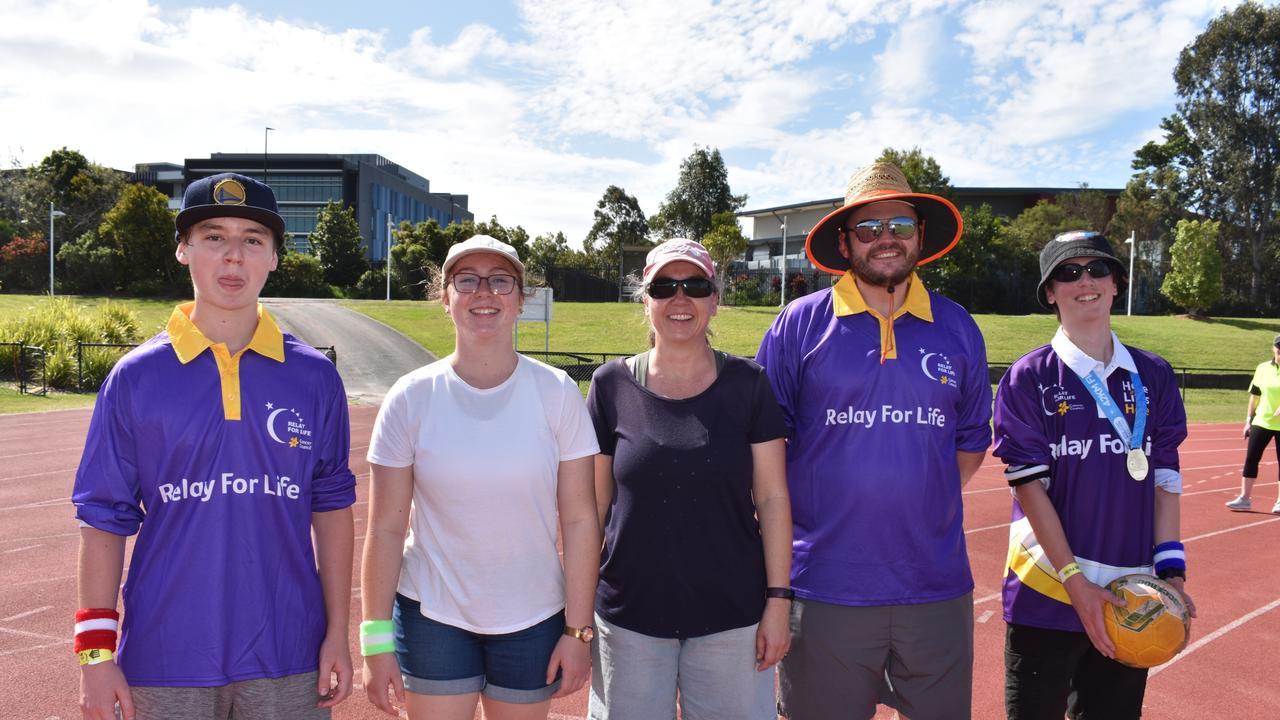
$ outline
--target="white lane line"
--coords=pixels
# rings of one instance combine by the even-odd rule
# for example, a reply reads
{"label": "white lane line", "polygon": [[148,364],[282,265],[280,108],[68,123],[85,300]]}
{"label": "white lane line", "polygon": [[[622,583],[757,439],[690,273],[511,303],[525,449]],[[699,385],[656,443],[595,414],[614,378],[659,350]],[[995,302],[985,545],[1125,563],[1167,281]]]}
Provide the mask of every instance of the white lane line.
{"label": "white lane line", "polygon": [[979,532],[1010,527],[1010,523],[1006,522],[1001,524],[966,530],[965,533],[967,535]]}
{"label": "white lane line", "polygon": [[1200,648],[1255,618],[1265,614],[1280,606],[1280,598],[1279,598],[1225,625],[1192,643],[1178,655],[1164,665],[1152,669],[1149,673],[1149,677],[1156,675],[1188,656]]}
{"label": "white lane line", "polygon": [[976,620],[976,622],[984,624],[995,614],[993,610],[985,610]]}
{"label": "white lane line", "polygon": [[83,449],[82,445],[74,447],[49,449],[29,452],[5,455],[0,455],[0,460],[5,460],[9,459],[43,454],[60,453],[64,453],[72,451],[79,451]]}
{"label": "white lane line", "polygon": [[70,501],[70,496],[65,497],[55,498],[31,502],[13,506],[0,507],[0,512],[9,511],[59,506]]}
{"label": "white lane line", "polygon": [[1244,529],[1256,526],[1263,525],[1280,521],[1280,517],[1274,517],[1268,519],[1211,532],[1183,539],[1183,544],[1190,542]]}
{"label": "white lane line", "polygon": [[0,632],[15,635],[53,641],[67,642],[71,642],[71,640],[50,635],[8,628],[0,627]]}
{"label": "white lane line", "polygon": [[63,575],[65,576],[48,577],[25,581],[8,583],[7,587],[11,588],[38,584],[76,579],[77,575]]}
{"label": "white lane line", "polygon": [[71,643],[70,639],[61,641],[30,646],[4,651],[0,651],[0,657],[1,657],[48,648],[66,645]]}
{"label": "white lane line", "polygon": [[73,473],[77,470],[76,466],[63,469],[53,470],[24,475],[12,476],[0,476],[0,482],[32,478],[58,474]]}
{"label": "white lane line", "polygon": [[36,544],[34,545],[29,545],[16,548],[9,549],[3,551],[4,554],[8,554],[43,547],[43,544]]}
{"label": "white lane line", "polygon": [[990,594],[974,600],[974,606],[981,604],[994,600],[1000,599],[1002,596],[1002,592],[995,592],[997,593]]}
{"label": "white lane line", "polygon": [[30,616],[51,609],[52,606],[45,606],[38,608],[0,619],[0,623],[9,622]]}

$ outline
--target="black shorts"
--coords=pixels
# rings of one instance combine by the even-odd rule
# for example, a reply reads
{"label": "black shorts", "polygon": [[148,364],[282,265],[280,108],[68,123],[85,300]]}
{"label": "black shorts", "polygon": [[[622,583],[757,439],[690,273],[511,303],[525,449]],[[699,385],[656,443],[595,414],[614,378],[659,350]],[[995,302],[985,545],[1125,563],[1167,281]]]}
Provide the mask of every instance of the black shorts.
{"label": "black shorts", "polygon": [[1135,720],[1141,716],[1148,670],[1131,668],[1102,655],[1094,648],[1086,633],[1054,630],[1022,625],[1008,624],[1006,634],[1005,657],[1006,676],[1005,703],[1008,720],[1062,720],[1064,713],[1073,720]]}

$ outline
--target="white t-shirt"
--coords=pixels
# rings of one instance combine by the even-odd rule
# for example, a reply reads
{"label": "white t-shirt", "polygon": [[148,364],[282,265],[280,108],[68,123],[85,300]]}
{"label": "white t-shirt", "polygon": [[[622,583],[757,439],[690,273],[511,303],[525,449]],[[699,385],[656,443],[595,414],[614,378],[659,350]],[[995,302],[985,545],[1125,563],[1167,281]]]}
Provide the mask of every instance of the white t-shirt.
{"label": "white t-shirt", "polygon": [[405,547],[398,592],[420,602],[423,616],[477,633],[500,634],[521,630],[548,618],[564,607],[564,579],[557,549],[557,470],[560,462],[597,454],[598,444],[586,406],[576,383],[564,372],[520,355],[514,373],[498,387],[480,390],[466,384],[446,361],[432,363],[402,377],[390,390],[380,410],[367,456],[368,462],[390,467],[413,467],[414,487],[410,527]]}

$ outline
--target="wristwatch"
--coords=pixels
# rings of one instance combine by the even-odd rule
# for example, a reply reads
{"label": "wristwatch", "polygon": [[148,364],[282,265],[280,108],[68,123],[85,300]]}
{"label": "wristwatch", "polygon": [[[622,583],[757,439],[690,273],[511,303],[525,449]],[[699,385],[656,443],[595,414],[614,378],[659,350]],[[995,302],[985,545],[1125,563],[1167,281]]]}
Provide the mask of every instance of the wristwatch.
{"label": "wristwatch", "polygon": [[590,643],[594,638],[595,633],[594,628],[590,625],[586,625],[581,628],[577,628],[570,626],[565,627],[563,633],[565,635],[579,640],[585,643]]}

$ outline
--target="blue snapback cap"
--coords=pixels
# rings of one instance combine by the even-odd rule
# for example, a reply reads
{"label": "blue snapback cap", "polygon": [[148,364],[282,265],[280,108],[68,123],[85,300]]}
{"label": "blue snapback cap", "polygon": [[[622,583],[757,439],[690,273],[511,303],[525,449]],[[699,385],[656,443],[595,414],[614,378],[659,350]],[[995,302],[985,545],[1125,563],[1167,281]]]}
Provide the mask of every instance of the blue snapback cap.
{"label": "blue snapback cap", "polygon": [[270,229],[275,236],[277,247],[283,244],[286,224],[278,211],[278,205],[273,191],[268,185],[238,173],[222,173],[198,180],[188,185],[185,191],[181,209],[175,220],[176,235],[180,235],[193,225],[203,220],[216,217],[238,217],[257,221]]}

